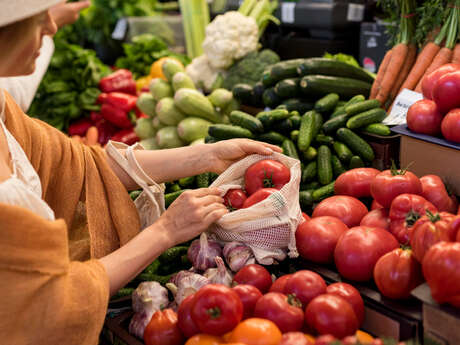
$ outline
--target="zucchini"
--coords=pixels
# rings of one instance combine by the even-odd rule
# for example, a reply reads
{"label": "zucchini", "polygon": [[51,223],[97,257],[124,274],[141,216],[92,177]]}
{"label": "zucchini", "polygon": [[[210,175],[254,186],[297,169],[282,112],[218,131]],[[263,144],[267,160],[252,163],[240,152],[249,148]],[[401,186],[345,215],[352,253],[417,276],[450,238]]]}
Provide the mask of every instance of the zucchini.
{"label": "zucchini", "polygon": [[290,137],[293,142],[297,142],[299,133],[299,130],[294,130],[290,133]]}
{"label": "zucchini", "polygon": [[235,138],[253,138],[254,136],[248,129],[238,126],[223,124],[214,124],[209,127],[209,135],[216,138],[221,140],[225,140]]}
{"label": "zucchini", "polygon": [[279,133],[274,131],[271,131],[257,136],[257,140],[280,146],[287,138],[283,135]]}
{"label": "zucchini", "polygon": [[270,71],[270,81],[278,82],[278,81],[290,78],[294,78],[298,76],[298,72],[297,70],[300,64],[302,64],[306,59],[293,59],[291,60],[287,60],[279,62],[271,66]]}
{"label": "zucchini", "polygon": [[336,153],[341,162],[348,163],[351,159],[353,155],[353,154],[349,148],[343,143],[338,141],[335,141],[333,145],[334,150]]}
{"label": "zucchini", "polygon": [[160,122],[165,125],[172,126],[177,126],[180,122],[186,118],[186,116],[175,104],[173,98],[165,97],[158,102],[156,106],[156,110],[157,116]]}
{"label": "zucchini", "polygon": [[227,108],[228,105],[232,102],[233,98],[233,93],[225,89],[219,88],[217,89],[216,89],[207,97],[213,105],[221,110],[221,111]]}
{"label": "zucchini", "polygon": [[299,131],[299,136],[297,144],[300,151],[306,151],[310,145],[313,139],[314,132],[316,129],[316,123],[315,125],[316,120],[315,111],[311,111],[306,113],[302,116],[301,123]]}
{"label": "zucchini", "polygon": [[287,100],[286,100],[282,103],[286,106],[288,111],[292,111],[296,110],[297,111],[301,114],[303,114],[308,111],[312,110],[314,107],[314,102],[312,102],[308,100],[297,98],[292,98]]}
{"label": "zucchini", "polygon": [[320,188],[321,186],[318,181],[312,181],[312,182],[305,184],[300,184],[301,190],[314,190]]}
{"label": "zucchini", "polygon": [[302,180],[301,178],[302,183],[304,183],[312,181],[317,175],[318,170],[318,166],[316,161],[312,161],[303,169],[302,174]]}
{"label": "zucchini", "polygon": [[361,168],[365,166],[365,165],[361,157],[357,156],[353,156],[350,161],[349,165],[349,169]]}
{"label": "zucchini", "polygon": [[159,78],[155,78],[150,82],[149,87],[150,92],[155,100],[159,101],[164,98],[169,97],[173,97],[174,95],[174,91],[172,87],[168,82],[164,80]]}
{"label": "zucchini", "polygon": [[331,158],[331,152],[328,146],[322,144],[318,149],[317,163],[318,171],[318,181],[323,185],[329,184],[332,180],[333,176]]}
{"label": "zucchini", "polygon": [[252,105],[256,107],[263,107],[263,94],[265,90],[265,88],[261,81],[259,82],[254,85],[252,95],[253,93],[253,97],[252,101],[250,105]]}
{"label": "zucchini", "polygon": [[304,61],[298,68],[298,74],[302,76],[306,75],[317,74],[332,76],[342,77],[346,77],[361,80],[369,83],[373,83],[374,78],[361,68],[349,64],[344,62],[331,59],[323,58],[309,58]]}
{"label": "zucchini", "polygon": [[233,87],[232,91],[234,98],[241,102],[242,104],[249,105],[253,105],[254,96],[253,87],[252,88],[249,84],[245,84],[239,83],[241,84],[237,84]]}
{"label": "zucchini", "polygon": [[304,191],[300,191],[299,194],[299,203],[302,210],[306,210],[310,208],[313,204],[313,199],[311,190],[306,190]]}
{"label": "zucchini", "polygon": [[299,159],[295,144],[291,140],[287,139],[283,141],[282,145],[283,153],[288,156],[297,159]]}
{"label": "zucchini", "polygon": [[285,79],[278,82],[275,87],[275,91],[277,95],[281,98],[285,99],[295,97],[300,93],[299,86],[300,79],[298,78],[292,78],[290,79]]}
{"label": "zucchini", "polygon": [[262,100],[265,106],[269,107],[270,108],[275,108],[280,104],[282,100],[276,93],[274,89],[275,88],[269,88],[265,90],[262,96]]}
{"label": "zucchini", "polygon": [[372,162],[375,157],[372,147],[364,140],[351,130],[347,128],[340,128],[337,132],[337,137],[341,140],[350,148],[352,152],[359,156],[368,162]]}
{"label": "zucchini", "polygon": [[351,97],[358,94],[370,95],[371,84],[363,81],[349,78],[325,76],[323,75],[307,75],[301,79],[300,86],[302,92],[307,95],[314,96],[322,96],[331,93],[331,92],[336,93],[342,98]]}
{"label": "zucchini", "polygon": [[177,60],[173,59],[166,59],[161,66],[163,74],[169,82],[172,82],[173,78],[177,73],[181,72],[185,72],[185,69],[182,63]]}
{"label": "zucchini", "polygon": [[318,134],[315,138],[315,143],[317,143],[321,145],[333,145],[334,141],[333,137],[322,134]]}
{"label": "zucchini", "polygon": [[391,132],[390,128],[386,125],[382,123],[376,123],[365,126],[362,130],[364,132],[376,135],[384,136],[388,136],[392,133]]}
{"label": "zucchini", "polygon": [[209,172],[205,172],[196,176],[196,184],[197,188],[208,188],[210,184],[210,174]]}
{"label": "zucchini", "polygon": [[304,151],[303,155],[306,160],[309,161],[316,159],[317,155],[317,149],[311,146],[305,151]]}
{"label": "zucchini", "polygon": [[332,111],[336,106],[339,100],[339,95],[335,93],[331,93],[327,95],[318,100],[315,104],[314,109],[319,112],[322,113],[326,113]]}
{"label": "zucchini", "polygon": [[323,124],[322,128],[323,130],[326,134],[330,134],[334,133],[340,128],[345,127],[348,119],[348,116],[345,112],[345,114],[339,115],[335,117],[331,118]]}
{"label": "zucchini", "polygon": [[346,171],[346,170],[340,160],[336,155],[332,155],[331,158],[332,167],[334,178],[336,178]]}
{"label": "zucchini", "polygon": [[260,120],[263,125],[266,129],[270,127],[273,123],[286,119],[290,117],[290,113],[288,110],[284,109],[273,109],[275,110],[265,111],[261,112],[256,115],[256,118]]}
{"label": "zucchini", "polygon": [[187,117],[178,124],[177,129],[178,134],[181,139],[186,143],[190,143],[201,138],[203,138],[207,135],[209,128],[212,124],[212,123],[208,121],[201,118],[193,117]]}
{"label": "zucchini", "polygon": [[179,179],[178,181],[179,185],[183,188],[192,187],[195,182],[195,177],[193,176],[189,177],[187,177]]}
{"label": "zucchini", "polygon": [[214,107],[210,101],[202,94],[198,90],[188,89],[184,88],[179,90],[175,93],[174,99],[174,103],[181,111],[190,116],[194,116],[205,119],[212,122],[217,123],[221,121],[221,116],[215,111]]}
{"label": "zucchini", "polygon": [[182,193],[186,190],[180,190],[178,191],[166,194],[165,195],[165,208],[168,208]]}
{"label": "zucchini", "polygon": [[231,112],[229,116],[231,124],[245,128],[249,130],[254,133],[259,133],[263,132],[264,128],[264,127],[261,121],[255,117],[251,115],[241,111],[236,110]]}
{"label": "zucchini", "polygon": [[357,114],[362,113],[375,108],[380,108],[381,103],[380,102],[380,101],[376,99],[371,99],[373,100],[368,100],[352,104],[345,107],[346,112],[350,117]]}
{"label": "zucchini", "polygon": [[353,116],[348,120],[346,126],[350,129],[355,129],[359,128],[375,123],[380,123],[386,116],[386,110],[379,108],[375,108]]}
{"label": "zucchini", "polygon": [[209,135],[207,135],[204,140],[205,140],[206,145],[207,144],[210,143],[214,143],[219,141],[219,140]]}
{"label": "zucchini", "polygon": [[313,139],[316,138],[316,137],[320,132],[324,122],[323,119],[322,115],[318,112],[317,111],[313,111],[313,115],[315,118],[314,124]]}
{"label": "zucchini", "polygon": [[177,127],[175,126],[168,126],[163,128],[162,128],[156,133],[155,137],[155,141],[158,146],[159,147],[163,149],[175,148],[184,146],[185,144],[180,138],[178,134]]}
{"label": "zucchini", "polygon": [[317,189],[312,192],[313,201],[316,202],[318,202],[324,199],[333,195],[334,195],[334,187],[335,181]]}
{"label": "zucchini", "polygon": [[176,91],[182,88],[185,88],[196,89],[195,85],[189,75],[184,72],[179,72],[174,75],[174,76],[172,80],[172,84],[174,91]]}

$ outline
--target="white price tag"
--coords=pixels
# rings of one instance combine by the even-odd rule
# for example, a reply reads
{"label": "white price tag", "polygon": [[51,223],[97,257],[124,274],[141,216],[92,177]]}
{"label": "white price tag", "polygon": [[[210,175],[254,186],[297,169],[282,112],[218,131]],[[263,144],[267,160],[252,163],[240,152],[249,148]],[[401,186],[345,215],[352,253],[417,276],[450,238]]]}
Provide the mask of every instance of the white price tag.
{"label": "white price tag", "polygon": [[281,6],[281,21],[284,23],[294,23],[295,19],[295,11],[296,3],[290,2],[283,2]]}
{"label": "white price tag", "polygon": [[128,20],[127,22],[126,18],[122,18],[120,19],[119,19],[112,34],[112,38],[116,40],[122,40],[125,38],[128,27]]}
{"label": "white price tag", "polygon": [[358,4],[350,3],[348,6],[347,19],[348,21],[355,22],[360,22],[364,19],[364,15],[365,7],[363,4]]}
{"label": "white price tag", "polygon": [[389,115],[382,122],[387,125],[397,125],[406,124],[406,117],[408,110],[412,104],[418,101],[423,99],[423,95],[420,93],[412,91],[407,89],[403,89],[396,99]]}

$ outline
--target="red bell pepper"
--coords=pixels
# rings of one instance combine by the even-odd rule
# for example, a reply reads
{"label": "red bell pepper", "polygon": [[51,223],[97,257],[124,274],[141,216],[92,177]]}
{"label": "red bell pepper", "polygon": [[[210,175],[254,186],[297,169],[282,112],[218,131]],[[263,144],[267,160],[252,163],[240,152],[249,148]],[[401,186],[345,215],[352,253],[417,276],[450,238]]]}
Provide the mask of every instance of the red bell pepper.
{"label": "red bell pepper", "polygon": [[68,134],[71,136],[77,135],[82,137],[86,135],[86,133],[88,130],[93,124],[91,120],[87,118],[82,118],[70,124],[68,130]]}
{"label": "red bell pepper", "polygon": [[140,140],[137,136],[133,129],[124,129],[114,134],[111,138],[111,140],[124,143],[128,145],[132,145]]}
{"label": "red bell pepper", "polygon": [[136,95],[137,90],[136,89],[136,84],[130,71],[125,69],[120,69],[109,75],[105,77],[100,80],[99,87],[101,91],[106,93],[115,92],[122,92],[130,94]]}
{"label": "red bell pepper", "polygon": [[103,104],[107,102],[108,94],[109,93],[106,93],[102,92],[98,97],[96,103],[99,104]]}
{"label": "red bell pepper", "polygon": [[103,119],[102,115],[98,112],[92,111],[90,114],[90,118],[93,123],[93,124],[97,124],[100,120],[104,120]]}
{"label": "red bell pepper", "polygon": [[107,98],[105,102],[106,103],[110,104],[122,110],[127,113],[133,110],[135,110],[136,107],[137,97],[129,94],[118,92],[112,92],[107,95]]}
{"label": "red bell pepper", "polygon": [[103,119],[99,120],[95,125],[98,130],[98,141],[100,145],[104,146],[117,131],[117,129],[114,125],[107,121]]}
{"label": "red bell pepper", "polygon": [[127,112],[112,105],[108,103],[106,103],[101,106],[101,114],[104,119],[109,122],[120,128],[127,129],[133,127],[133,124],[128,116]]}

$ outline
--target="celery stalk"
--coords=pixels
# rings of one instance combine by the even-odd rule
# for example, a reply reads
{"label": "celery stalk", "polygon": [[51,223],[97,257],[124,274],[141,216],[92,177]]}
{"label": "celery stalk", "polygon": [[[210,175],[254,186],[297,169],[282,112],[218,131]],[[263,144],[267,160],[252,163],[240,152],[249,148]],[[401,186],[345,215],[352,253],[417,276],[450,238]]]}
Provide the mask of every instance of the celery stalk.
{"label": "celery stalk", "polygon": [[209,10],[206,0],[179,0],[182,17],[187,50],[187,55],[192,59],[203,54],[202,44],[205,38],[205,30],[210,21]]}
{"label": "celery stalk", "polygon": [[248,16],[258,1],[259,0],[244,0],[240,7],[238,11],[242,14],[246,16]]}

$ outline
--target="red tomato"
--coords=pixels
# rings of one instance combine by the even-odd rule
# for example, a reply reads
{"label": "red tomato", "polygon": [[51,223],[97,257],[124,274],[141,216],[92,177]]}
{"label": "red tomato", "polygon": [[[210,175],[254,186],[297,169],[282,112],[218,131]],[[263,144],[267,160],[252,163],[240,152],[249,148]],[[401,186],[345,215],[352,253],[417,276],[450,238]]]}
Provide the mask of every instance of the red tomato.
{"label": "red tomato", "polygon": [[144,332],[144,341],[145,345],[182,345],[184,341],[183,336],[178,326],[178,321],[177,314],[171,309],[166,309],[164,310],[155,312],[146,328]]}
{"label": "red tomato", "polygon": [[374,269],[374,279],[377,286],[382,295],[392,299],[404,299],[409,297],[412,290],[423,282],[423,278],[420,264],[417,262],[410,249],[405,250],[398,248],[382,256],[377,262]]}
{"label": "red tomato", "polygon": [[436,136],[441,133],[441,124],[443,117],[436,104],[434,101],[428,99],[424,99],[418,101],[412,105],[409,109],[407,113],[407,119],[406,117],[408,128],[414,132],[419,133]]}
{"label": "red tomato", "polygon": [[371,210],[379,209],[380,208],[384,208],[383,206],[379,204],[376,200],[374,200],[372,201]]}
{"label": "red tomato", "polygon": [[301,257],[308,260],[319,263],[333,263],[333,256],[335,247],[339,238],[348,228],[341,220],[335,217],[324,216],[311,219],[311,220],[300,224],[297,229],[295,234],[296,240],[296,246]]}
{"label": "red tomato", "polygon": [[417,176],[410,172],[405,170],[400,170],[392,169],[390,170],[386,170],[377,175],[371,184],[371,195],[377,202],[385,208],[390,208],[392,202],[398,195],[406,193],[420,195],[422,192],[422,186],[420,181]]}
{"label": "red tomato", "polygon": [[293,294],[301,301],[304,308],[312,299],[321,294],[326,293],[326,289],[327,287],[325,282],[321,276],[314,272],[306,270],[300,270],[293,274],[290,278],[286,283],[284,291],[285,295]]}
{"label": "red tomato", "polygon": [[270,274],[267,269],[260,265],[256,264],[250,264],[245,266],[235,275],[233,279],[235,283],[242,284],[246,284],[254,286],[260,290],[263,294],[267,292],[270,288],[272,284],[272,279]]}
{"label": "red tomato", "polygon": [[342,339],[341,342],[344,345],[354,345],[358,344],[358,340],[356,336],[354,335],[352,336],[348,336]]}
{"label": "red tomato", "polygon": [[259,289],[251,285],[243,284],[239,284],[232,288],[239,296],[243,305],[243,320],[253,316],[255,306],[258,300],[263,296]]}
{"label": "red tomato", "polygon": [[316,337],[315,345],[330,345],[337,341],[337,338],[336,338],[329,334],[330,335],[322,335],[317,338]]}
{"label": "red tomato", "polygon": [[189,338],[196,334],[200,333],[200,330],[193,320],[191,316],[191,309],[193,305],[194,301],[193,299],[195,295],[193,294],[186,297],[179,306],[177,313],[178,313],[178,325],[180,329],[185,336],[185,337]]}
{"label": "red tomato", "polygon": [[245,192],[241,189],[232,189],[228,190],[224,197],[224,202],[225,206],[226,206],[232,210],[234,210],[242,208],[245,201],[246,201],[247,197]]}
{"label": "red tomato", "polygon": [[424,77],[422,81],[422,90],[424,98],[431,100],[434,86],[439,79],[444,75],[455,71],[460,69],[460,64],[455,64],[449,63],[451,64],[446,64],[437,69]]}
{"label": "red tomato", "polygon": [[364,312],[365,312],[363,300],[358,290],[349,284],[340,282],[341,283],[336,283],[332,284],[327,287],[327,294],[332,294],[341,297],[347,301],[352,307],[356,315],[359,325],[361,325],[364,319]]}
{"label": "red tomato", "polygon": [[348,279],[356,281],[366,281],[372,279],[373,270],[376,263],[379,258],[390,251],[399,247],[399,243],[388,231],[379,228],[361,227],[356,227],[349,230],[342,235],[337,244],[334,254],[336,267],[341,275]]}
{"label": "red tomato", "polygon": [[411,229],[419,218],[426,214],[427,210],[433,213],[437,212],[436,207],[424,198],[422,196],[411,194],[401,194],[393,200],[390,210],[390,231],[398,240],[402,244],[409,244]]}
{"label": "red tomato", "polygon": [[192,319],[203,333],[220,336],[230,331],[241,321],[243,314],[243,305],[237,293],[227,286],[219,284],[210,284],[203,287],[195,293],[194,301],[191,313]]}
{"label": "red tomato", "polygon": [[279,190],[290,181],[290,170],[280,162],[274,160],[266,159],[267,160],[262,160],[255,163],[248,168],[245,173],[245,189],[250,196],[258,190],[264,188],[274,188]]}
{"label": "red tomato", "polygon": [[336,295],[324,294],[313,299],[307,307],[305,313],[305,318],[308,325],[320,334],[329,334],[340,339],[346,336],[355,334],[359,326],[357,318],[350,304],[344,299]]}
{"label": "red tomato", "polygon": [[267,319],[275,323],[281,331],[282,333],[300,331],[304,323],[304,315],[301,302],[296,297],[292,295],[287,296],[281,293],[275,292],[269,292],[259,299],[254,310],[254,317],[259,318]]}
{"label": "red tomato", "polygon": [[363,218],[360,223],[360,226],[364,226],[381,228],[387,230],[391,229],[390,228],[390,221],[388,209],[380,208],[379,209],[375,209],[371,211],[365,216]]}
{"label": "red tomato", "polygon": [[284,275],[275,280],[270,288],[269,292],[277,292],[284,293],[285,286],[287,281],[292,275],[293,274],[286,274],[288,275]]}
{"label": "red tomato", "polygon": [[460,70],[443,75],[436,83],[434,86],[432,96],[433,94],[433,99],[442,113],[446,113],[453,109],[460,107]]}
{"label": "red tomato", "polygon": [[371,168],[356,168],[341,174],[337,179],[334,185],[334,191],[336,195],[346,195],[351,196],[357,198],[366,197],[370,197],[370,185],[375,176],[381,172],[377,169]]}
{"label": "red tomato", "polygon": [[445,139],[458,143],[460,143],[460,105],[459,108],[453,109],[447,113],[442,122],[441,127],[442,133]]}
{"label": "red tomato", "polygon": [[431,247],[435,244],[442,241],[453,242],[456,240],[457,233],[460,226],[460,217],[444,212],[433,214],[429,213],[425,215],[416,222],[412,230],[410,243],[415,257],[419,262],[423,262],[423,258],[429,249]]}
{"label": "red tomato", "polygon": [[440,212],[445,212],[456,213],[458,208],[458,203],[457,199],[454,194],[450,195],[448,192],[446,187],[444,183],[440,177],[436,175],[427,175],[420,178],[423,190],[422,195],[425,199],[432,203]]}
{"label": "red tomato", "polygon": [[273,193],[278,191],[277,189],[271,188],[264,188],[258,190],[244,201],[242,208],[247,208],[264,200],[269,197]]}
{"label": "red tomato", "polygon": [[360,222],[363,217],[368,213],[367,207],[359,200],[353,197],[347,196],[333,196],[324,200],[317,205],[314,210],[312,217],[314,218],[324,216],[330,216],[338,218],[349,227],[357,226]]}
{"label": "red tomato", "polygon": [[460,243],[440,242],[433,246],[427,253],[424,258],[422,266],[424,276],[430,288],[433,299],[439,303],[449,303],[458,308],[460,308]]}
{"label": "red tomato", "polygon": [[314,343],[313,343],[307,339],[307,338],[304,333],[298,332],[289,332],[283,334],[281,341],[278,345],[314,345]]}
{"label": "red tomato", "polygon": [[305,221],[307,221],[311,219],[306,213],[302,212],[302,216]]}

